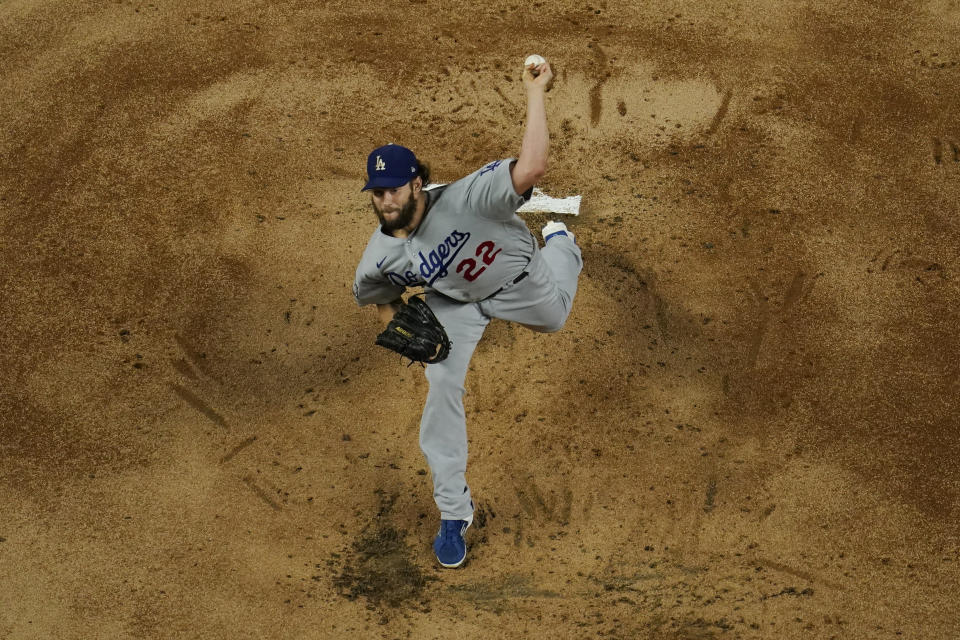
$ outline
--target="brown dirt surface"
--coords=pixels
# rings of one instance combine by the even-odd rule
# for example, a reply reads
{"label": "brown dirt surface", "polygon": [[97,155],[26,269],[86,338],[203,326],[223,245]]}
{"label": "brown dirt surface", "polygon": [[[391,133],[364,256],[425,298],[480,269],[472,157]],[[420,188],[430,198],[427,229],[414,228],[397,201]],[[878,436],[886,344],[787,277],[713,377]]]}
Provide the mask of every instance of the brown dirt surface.
{"label": "brown dirt surface", "polygon": [[[0,638],[824,638],[957,639],[960,584],[960,337],[960,118],[960,4],[954,0],[659,0],[655,2],[334,2],[1,0],[0,5],[0,301]],[[368,150],[389,140],[412,147],[444,182],[519,151],[525,109],[519,65],[533,51],[547,56],[558,72],[548,103],[552,142],[546,193],[584,196],[582,214],[571,222],[586,258],[575,308],[564,331],[546,336],[494,321],[473,359],[466,398],[471,446],[469,478],[479,506],[465,569],[437,569],[429,547],[438,518],[416,433],[426,386],[422,373],[374,344],[378,320],[350,296],[355,266],[376,221],[360,188]]]}

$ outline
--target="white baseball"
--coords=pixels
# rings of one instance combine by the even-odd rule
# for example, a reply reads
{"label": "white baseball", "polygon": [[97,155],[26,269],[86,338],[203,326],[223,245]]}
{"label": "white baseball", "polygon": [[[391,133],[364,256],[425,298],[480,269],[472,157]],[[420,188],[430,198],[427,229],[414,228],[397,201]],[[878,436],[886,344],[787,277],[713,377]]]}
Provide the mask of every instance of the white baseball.
{"label": "white baseball", "polygon": [[537,54],[530,54],[526,59],[524,63],[524,68],[534,67],[538,66],[546,62],[545,58]]}

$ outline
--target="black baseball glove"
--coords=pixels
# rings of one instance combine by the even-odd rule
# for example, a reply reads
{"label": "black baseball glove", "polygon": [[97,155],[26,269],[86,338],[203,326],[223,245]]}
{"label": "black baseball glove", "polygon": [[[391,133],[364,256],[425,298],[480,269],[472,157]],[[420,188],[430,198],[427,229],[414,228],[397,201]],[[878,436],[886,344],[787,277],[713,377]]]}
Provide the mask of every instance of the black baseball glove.
{"label": "black baseball glove", "polygon": [[414,362],[431,364],[442,361],[449,355],[450,341],[442,325],[424,300],[417,296],[411,296],[407,302],[398,309],[384,331],[377,336],[376,343],[398,353]]}

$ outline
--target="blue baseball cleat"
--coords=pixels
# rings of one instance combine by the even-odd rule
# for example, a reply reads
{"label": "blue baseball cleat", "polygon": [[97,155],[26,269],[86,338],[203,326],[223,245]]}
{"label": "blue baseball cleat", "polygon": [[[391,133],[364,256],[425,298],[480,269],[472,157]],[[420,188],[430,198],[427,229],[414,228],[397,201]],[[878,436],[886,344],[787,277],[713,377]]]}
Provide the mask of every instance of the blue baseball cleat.
{"label": "blue baseball cleat", "polygon": [[466,531],[472,523],[472,517],[467,520],[442,520],[439,532],[433,543],[434,552],[439,563],[445,568],[458,568],[466,561],[467,549],[464,535]]}

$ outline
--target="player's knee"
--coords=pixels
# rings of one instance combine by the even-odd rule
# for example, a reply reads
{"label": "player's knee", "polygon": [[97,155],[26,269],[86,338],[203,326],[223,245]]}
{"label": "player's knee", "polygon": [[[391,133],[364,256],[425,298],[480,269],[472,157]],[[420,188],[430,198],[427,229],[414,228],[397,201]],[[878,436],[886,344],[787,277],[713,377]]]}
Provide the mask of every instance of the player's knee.
{"label": "player's knee", "polygon": [[558,332],[563,328],[565,324],[566,318],[558,322],[551,324],[546,325],[541,332],[544,333],[554,333]]}
{"label": "player's knee", "polygon": [[567,312],[552,318],[545,319],[542,324],[535,326],[530,326],[530,328],[539,333],[555,333],[564,328],[568,316]]}
{"label": "player's knee", "polygon": [[571,310],[571,304],[566,300],[565,300],[561,311],[560,309],[546,324],[545,333],[554,333],[559,331],[564,328]]}

